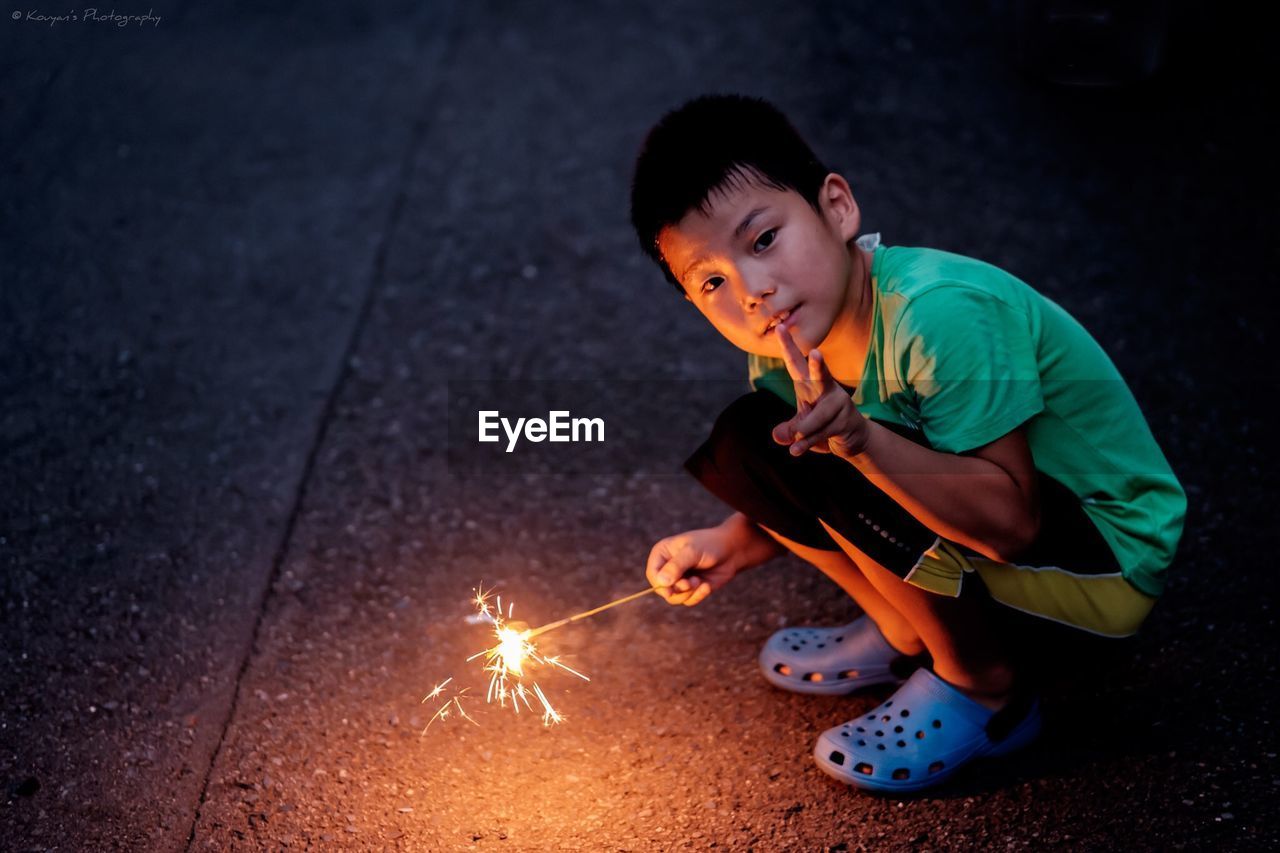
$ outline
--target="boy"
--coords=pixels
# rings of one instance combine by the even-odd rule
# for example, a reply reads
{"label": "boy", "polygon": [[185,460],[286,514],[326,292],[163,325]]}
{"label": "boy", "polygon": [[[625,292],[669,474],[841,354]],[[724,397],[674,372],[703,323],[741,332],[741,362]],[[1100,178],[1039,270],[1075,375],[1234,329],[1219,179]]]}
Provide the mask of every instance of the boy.
{"label": "boy", "polygon": [[828,172],[782,114],[763,101],[731,95],[698,98],[666,116],[650,131],[636,163],[630,214],[642,247],[679,291],[734,345],[747,352],[753,392],[732,403],[685,467],[735,511],[722,525],[669,537],[654,545],[645,574],[671,604],[696,605],[743,570],[788,550],[822,570],[856,601],[865,615],[843,628],[786,628],[769,639],[759,657],[764,678],[782,688],[805,693],[846,693],[872,684],[906,682],[874,712],[822,733],[813,751],[820,768],[840,780],[870,790],[904,792],[936,785],[973,759],[1007,753],[1035,739],[1041,725],[1033,671],[1013,651],[1035,655],[1060,642],[1040,629],[1115,639],[1134,634],[1159,595],[1184,523],[1185,497],[1127,387],[1101,347],[1064,310],[1011,275],[979,261],[935,250],[880,247],[877,234],[858,239],[860,211],[844,177]]}

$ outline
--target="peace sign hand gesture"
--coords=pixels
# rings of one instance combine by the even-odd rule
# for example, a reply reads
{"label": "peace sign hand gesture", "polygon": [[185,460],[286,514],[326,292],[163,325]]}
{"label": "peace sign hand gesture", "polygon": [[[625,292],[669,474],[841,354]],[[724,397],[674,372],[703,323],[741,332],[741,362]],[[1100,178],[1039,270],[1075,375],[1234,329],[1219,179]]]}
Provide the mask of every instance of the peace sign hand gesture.
{"label": "peace sign hand gesture", "polygon": [[808,450],[823,453],[830,452],[849,460],[865,450],[869,432],[868,422],[857,409],[847,391],[834,380],[819,350],[815,348],[805,357],[784,325],[779,324],[775,329],[782,347],[787,370],[794,383],[798,410],[796,416],[774,428],[772,435],[777,443],[790,445],[790,454],[797,457]]}

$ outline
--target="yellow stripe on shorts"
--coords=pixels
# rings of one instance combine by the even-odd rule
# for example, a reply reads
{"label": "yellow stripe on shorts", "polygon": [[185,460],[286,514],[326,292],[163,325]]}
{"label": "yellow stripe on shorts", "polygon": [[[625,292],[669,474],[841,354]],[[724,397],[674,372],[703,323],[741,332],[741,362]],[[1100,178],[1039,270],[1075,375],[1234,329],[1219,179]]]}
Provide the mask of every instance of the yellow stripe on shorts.
{"label": "yellow stripe on shorts", "polygon": [[1009,607],[1102,636],[1125,637],[1136,633],[1157,600],[1137,590],[1120,573],[1080,574],[1056,567],[1039,567],[1000,562],[978,557],[968,557],[951,543],[940,538],[905,579],[913,585],[941,595],[958,596],[965,572],[977,572],[993,599]]}

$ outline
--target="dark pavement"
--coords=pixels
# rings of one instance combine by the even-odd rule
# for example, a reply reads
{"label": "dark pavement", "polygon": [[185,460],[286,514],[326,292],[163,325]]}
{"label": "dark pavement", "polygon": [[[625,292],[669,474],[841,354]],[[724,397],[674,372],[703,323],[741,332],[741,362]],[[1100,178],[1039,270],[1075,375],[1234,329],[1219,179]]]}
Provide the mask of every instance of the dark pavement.
{"label": "dark pavement", "polygon": [[[0,20],[0,247],[0,639],[0,849],[544,849],[1275,848],[1276,761],[1272,450],[1266,432],[1274,399],[1275,117],[1256,44],[1210,16],[1182,26],[1171,65],[1159,83],[1127,91],[1060,90],[1022,77],[1011,64],[993,4],[734,4],[731,16],[704,4],[346,3],[158,8],[158,27]],[[665,110],[702,91],[744,91],[774,99],[855,189],[866,225],[892,244],[935,246],[994,261],[1045,291],[1088,325],[1127,376],[1192,501],[1187,531],[1167,596],[1118,670],[1053,695],[1045,739],[1021,756],[978,768],[930,795],[904,801],[863,796],[827,780],[808,756],[815,735],[879,701],[883,694],[827,699],[780,694],[754,673],[756,649],[779,624],[850,618],[837,589],[794,560],[777,561],[693,610],[643,600],[547,637],[593,680],[547,679],[568,722],[553,728],[485,709],[478,728],[449,721],[422,737],[425,690],[463,666],[484,631],[463,623],[473,585],[498,582],[528,620],[552,619],[643,587],[643,561],[655,538],[719,519],[717,503],[681,477],[644,474],[641,457],[595,476],[461,471],[446,460],[448,383],[466,379],[601,380],[741,380],[744,360],[678,299],[638,252],[625,217],[631,160],[647,126]],[[708,425],[715,411],[671,411],[666,400],[653,417]]]}

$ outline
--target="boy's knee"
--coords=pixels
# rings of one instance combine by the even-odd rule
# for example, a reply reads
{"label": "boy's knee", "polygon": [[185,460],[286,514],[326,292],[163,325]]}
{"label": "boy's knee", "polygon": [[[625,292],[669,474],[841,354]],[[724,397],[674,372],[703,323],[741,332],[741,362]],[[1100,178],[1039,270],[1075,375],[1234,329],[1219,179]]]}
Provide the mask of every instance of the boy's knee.
{"label": "boy's knee", "polygon": [[824,550],[838,550],[823,530],[797,482],[803,478],[795,467],[805,465],[805,461],[791,457],[786,448],[773,441],[771,434],[774,426],[792,416],[794,409],[767,391],[757,391],[738,398],[721,413],[708,438],[685,463],[687,470],[709,491],[752,520],[796,542]]}

